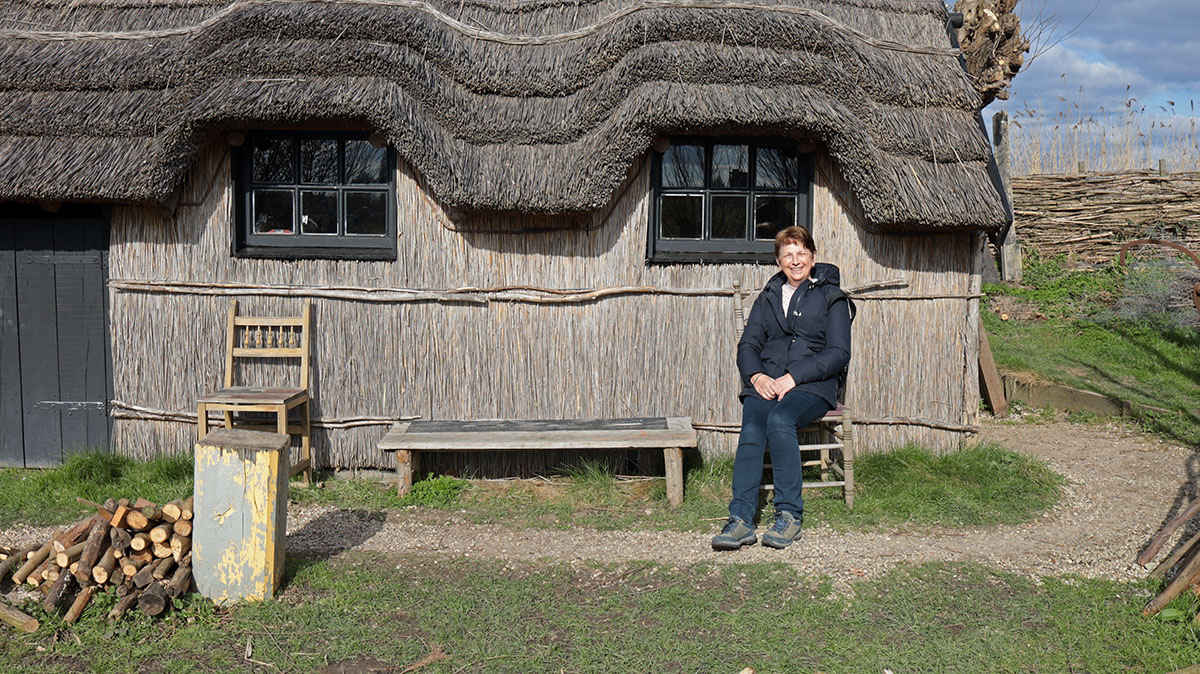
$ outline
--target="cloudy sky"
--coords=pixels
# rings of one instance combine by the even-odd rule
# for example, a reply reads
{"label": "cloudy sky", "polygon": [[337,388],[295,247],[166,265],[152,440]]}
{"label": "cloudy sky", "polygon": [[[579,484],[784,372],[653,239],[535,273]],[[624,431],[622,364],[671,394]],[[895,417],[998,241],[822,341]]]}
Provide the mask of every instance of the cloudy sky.
{"label": "cloudy sky", "polygon": [[1057,97],[1067,98],[1069,104],[1099,115],[1100,106],[1109,113],[1124,114],[1126,101],[1137,99],[1131,105],[1146,106],[1146,114],[1167,114],[1160,107],[1171,109],[1166,101],[1174,101],[1175,114],[1191,117],[1200,115],[1200,0],[1020,0],[1017,10],[1027,35],[1033,38],[1040,27],[1043,33],[1031,52],[1044,49],[1014,80],[1011,100],[992,105],[1007,108],[1011,114],[1027,109],[1056,114],[1061,104]]}

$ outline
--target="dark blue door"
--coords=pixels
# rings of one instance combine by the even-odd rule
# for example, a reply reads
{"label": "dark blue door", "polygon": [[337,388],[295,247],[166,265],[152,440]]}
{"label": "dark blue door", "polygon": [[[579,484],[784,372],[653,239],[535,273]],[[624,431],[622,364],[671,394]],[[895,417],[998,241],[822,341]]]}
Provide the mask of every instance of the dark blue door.
{"label": "dark blue door", "polygon": [[45,467],[59,465],[71,453],[108,448],[111,428],[106,402],[112,398],[111,358],[109,345],[107,275],[109,228],[107,215],[97,208],[67,205],[54,214],[21,205],[0,202],[0,466]]}

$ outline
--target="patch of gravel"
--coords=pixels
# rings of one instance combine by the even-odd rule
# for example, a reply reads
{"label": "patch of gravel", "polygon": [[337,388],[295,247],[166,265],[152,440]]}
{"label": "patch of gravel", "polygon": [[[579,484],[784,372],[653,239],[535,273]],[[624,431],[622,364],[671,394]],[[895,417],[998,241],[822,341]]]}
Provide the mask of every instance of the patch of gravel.
{"label": "patch of gravel", "polygon": [[[434,515],[414,509],[381,515],[322,506],[289,508],[287,547],[290,553],[335,554],[348,549],[523,562],[626,562],[646,560],[674,566],[778,561],[811,576],[829,576],[840,591],[851,590],[853,580],[875,578],[900,563],[972,561],[1035,578],[1071,574],[1128,581],[1146,576],[1149,571],[1134,564],[1136,555],[1165,521],[1192,500],[1200,474],[1200,454],[1115,425],[1033,424],[986,422],[981,437],[1041,458],[1070,480],[1061,503],[1036,521],[1020,525],[967,529],[923,529],[870,532],[837,531],[823,523],[806,528],[803,539],[782,552],[754,545],[736,552],[716,553],[709,546],[709,534],[650,531],[599,531],[587,529],[513,529],[500,525],[477,525],[457,516]],[[13,545],[44,537],[50,529],[17,527],[0,532],[0,545]],[[1165,547],[1159,558],[1170,552],[1173,542]]]}

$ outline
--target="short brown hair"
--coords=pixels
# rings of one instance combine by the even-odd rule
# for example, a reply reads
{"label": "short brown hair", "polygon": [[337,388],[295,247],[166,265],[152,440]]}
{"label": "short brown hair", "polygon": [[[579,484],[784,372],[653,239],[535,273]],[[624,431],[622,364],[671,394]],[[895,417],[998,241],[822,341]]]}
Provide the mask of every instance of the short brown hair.
{"label": "short brown hair", "polygon": [[804,226],[789,226],[778,232],[775,237],[774,244],[775,257],[778,258],[781,248],[788,244],[798,244],[815,254],[817,252],[815,243],[809,231]]}

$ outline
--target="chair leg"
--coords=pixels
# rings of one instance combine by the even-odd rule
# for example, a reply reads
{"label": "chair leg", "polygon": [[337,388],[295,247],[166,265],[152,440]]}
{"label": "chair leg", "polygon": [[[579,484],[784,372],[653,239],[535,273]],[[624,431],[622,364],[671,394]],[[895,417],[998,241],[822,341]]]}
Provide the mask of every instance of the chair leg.
{"label": "chair leg", "polygon": [[225,429],[233,429],[233,412],[228,410],[223,412],[224,424]]}
{"label": "chair leg", "polygon": [[312,479],[312,466],[313,464],[311,450],[311,413],[310,411],[311,399],[299,407],[302,416],[301,421],[302,432],[301,439],[301,460],[305,466],[302,479],[305,486],[311,485]]}
{"label": "chair leg", "polygon": [[843,420],[843,448],[842,453],[843,457],[844,483],[844,497],[848,510],[852,510],[855,495],[854,476],[854,453],[852,431],[852,422],[848,417]]}
{"label": "chair leg", "polygon": [[[828,482],[830,478],[829,468],[830,464],[830,450],[826,449],[820,449],[820,473],[822,482]],[[829,444],[831,441],[831,435],[827,426],[825,423],[818,423],[818,442],[822,444]]]}
{"label": "chair leg", "polygon": [[207,403],[199,403],[198,406],[197,433],[197,439],[201,440],[207,435],[208,419],[207,417],[208,407]]}

